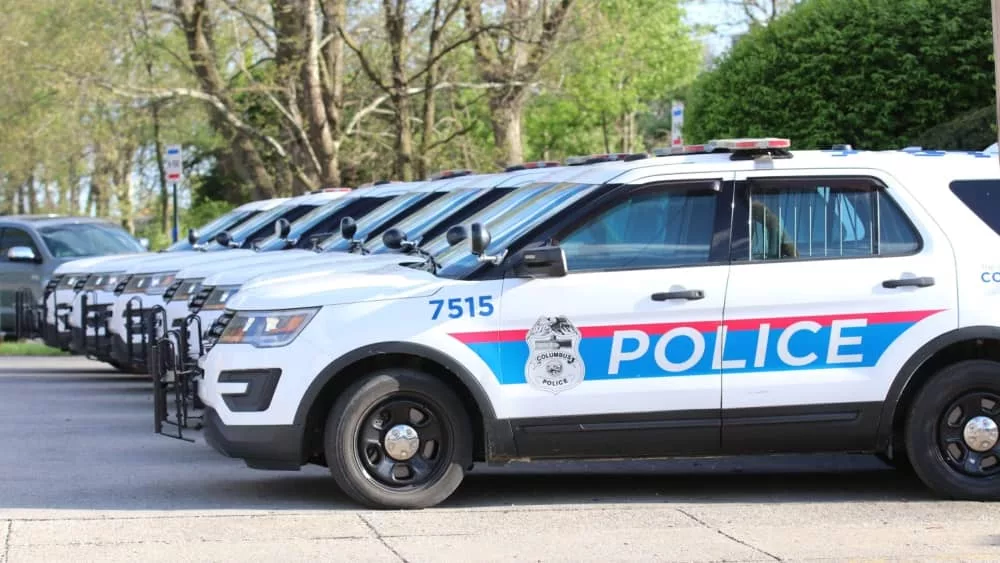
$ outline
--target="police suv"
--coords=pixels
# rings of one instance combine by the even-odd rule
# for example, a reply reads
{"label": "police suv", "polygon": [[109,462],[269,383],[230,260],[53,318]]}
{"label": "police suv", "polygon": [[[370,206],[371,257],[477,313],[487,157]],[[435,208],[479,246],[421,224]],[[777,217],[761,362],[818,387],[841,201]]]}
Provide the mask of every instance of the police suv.
{"label": "police suv", "polygon": [[[250,247],[272,230],[275,222],[281,220],[294,220],[331,204],[351,193],[349,188],[329,188],[292,198],[230,231],[222,230],[214,240],[202,246],[199,252],[177,252],[159,255],[154,258],[134,261],[115,265],[121,270],[117,285],[109,289],[109,284],[94,292],[81,292],[74,300],[69,324],[75,340],[89,353],[117,365],[123,365],[134,371],[143,371],[142,361],[138,362],[124,327],[129,323],[146,331],[145,322],[154,308],[163,304],[162,296],[173,282],[178,270],[186,266],[202,263],[226,264],[241,257],[254,254]],[[92,273],[88,281],[106,274],[106,267]]]}
{"label": "police suv", "polygon": [[900,464],[907,461],[930,488],[947,498],[1000,499],[1000,323],[1000,220],[997,203],[1000,169],[985,153],[822,151],[792,151],[786,139],[719,140],[659,158],[596,165],[562,187],[572,193],[519,229],[494,228],[502,220],[468,225],[468,244],[458,244],[436,257],[434,268],[391,265],[375,272],[330,274],[306,284],[272,283],[244,289],[228,303],[219,341],[201,361],[206,440],[221,452],[263,469],[294,469],[311,462],[326,465],[341,488],[355,500],[374,507],[427,507],[447,499],[476,461],[642,457],[836,451],[881,453]]}
{"label": "police suv", "polygon": [[[322,275],[334,271],[359,271],[393,263],[420,261],[415,256],[433,256],[448,248],[446,229],[475,215],[477,220],[484,221],[521,206],[534,205],[533,198],[549,185],[535,183],[536,177],[549,173],[554,164],[547,162],[524,164],[519,170],[504,173],[471,175],[449,180],[449,194],[409,215],[402,216],[392,209],[397,206],[391,202],[384,204],[385,210],[376,210],[356,220],[355,233],[349,237],[340,233],[320,243],[315,251],[292,250],[266,260],[248,258],[224,265],[202,264],[178,272],[174,285],[178,292],[165,294],[166,308],[169,325],[177,329],[188,323],[188,340],[195,352],[193,329],[199,325],[205,333],[223,312],[227,301],[238,292],[243,284],[259,276],[275,273],[284,275],[318,272]],[[402,236],[391,248],[378,235],[391,230],[389,238]],[[405,255],[399,255],[404,240],[408,243]],[[200,321],[196,324],[189,320],[193,313]],[[198,291],[187,289],[196,286]]]}
{"label": "police suv", "polygon": [[[356,190],[344,197],[340,194],[320,194],[324,196],[336,196],[336,200],[316,208],[292,223],[279,219],[275,224],[275,234],[254,244],[254,251],[244,250],[227,253],[225,260],[202,260],[177,262],[185,269],[169,271],[170,280],[154,297],[140,285],[129,283],[114,301],[109,329],[113,340],[123,342],[123,351],[135,350],[135,340],[149,342],[147,331],[131,330],[158,307],[166,306],[163,315],[157,315],[157,321],[170,328],[158,332],[180,327],[188,322],[186,317],[171,317],[169,304],[186,296],[193,302],[210,305],[211,292],[201,290],[199,274],[218,270],[239,270],[263,263],[270,263],[279,268],[301,260],[316,257],[317,253],[305,249],[316,245],[321,250],[350,252],[391,222],[406,219],[418,211],[439,209],[461,202],[493,199],[503,194],[486,188],[466,189],[462,184],[469,181],[463,177],[441,178],[434,181],[386,183]],[[346,219],[356,228],[349,238],[330,231]],[[352,220],[353,215],[363,220],[361,228]],[[141,295],[140,307],[135,307],[137,295]]]}
{"label": "police suv", "polygon": [[[81,291],[113,290],[122,277],[121,265],[131,263],[139,259],[151,259],[162,257],[163,253],[138,253],[127,255],[114,255],[88,258],[66,262],[56,269],[43,294],[42,336],[49,346],[67,348],[71,345],[70,318],[73,310],[72,303]],[[223,231],[235,228],[261,213],[272,209],[285,202],[288,198],[276,198],[267,200],[252,202],[242,205],[206,224],[197,230],[189,230],[187,239],[179,240],[162,252],[168,253],[182,252],[202,248]],[[101,275],[90,275],[100,271]]]}

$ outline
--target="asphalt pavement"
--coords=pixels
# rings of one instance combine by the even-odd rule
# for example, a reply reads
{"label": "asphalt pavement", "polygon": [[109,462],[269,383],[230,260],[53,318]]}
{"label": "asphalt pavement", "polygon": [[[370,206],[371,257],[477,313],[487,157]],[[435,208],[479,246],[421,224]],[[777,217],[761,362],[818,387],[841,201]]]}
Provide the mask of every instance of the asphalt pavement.
{"label": "asphalt pavement", "polygon": [[1000,511],[997,504],[941,501],[933,497],[916,479],[892,470],[869,456],[782,456],[666,461],[525,464],[499,468],[476,467],[453,497],[439,507],[418,511],[362,511],[338,491],[325,469],[311,466],[298,472],[262,472],[217,454],[193,431],[194,444],[154,435],[150,382],[145,376],[123,375],[101,364],[74,358],[0,358],[0,563],[31,561],[414,561],[1000,561]]}

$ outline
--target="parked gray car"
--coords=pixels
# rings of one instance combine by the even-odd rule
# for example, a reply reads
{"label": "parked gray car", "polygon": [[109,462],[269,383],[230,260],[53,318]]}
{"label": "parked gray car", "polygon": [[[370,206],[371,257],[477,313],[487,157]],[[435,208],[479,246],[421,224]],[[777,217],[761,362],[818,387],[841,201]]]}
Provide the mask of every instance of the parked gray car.
{"label": "parked gray car", "polygon": [[43,295],[44,287],[57,267],[64,262],[90,257],[118,254],[146,252],[144,245],[120,226],[102,219],[45,215],[0,216],[0,335],[11,336],[15,328],[15,295],[24,288],[30,290],[32,303],[38,303]]}

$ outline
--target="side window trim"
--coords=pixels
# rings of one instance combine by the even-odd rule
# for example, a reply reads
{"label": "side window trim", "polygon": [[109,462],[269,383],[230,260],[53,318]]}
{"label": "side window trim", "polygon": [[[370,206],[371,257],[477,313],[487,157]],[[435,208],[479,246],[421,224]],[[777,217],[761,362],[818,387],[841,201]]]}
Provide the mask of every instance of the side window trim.
{"label": "side window trim", "polygon": [[715,191],[717,195],[708,260],[697,264],[659,265],[646,267],[585,269],[570,270],[567,275],[603,272],[641,271],[655,269],[668,269],[723,265],[729,264],[734,188],[734,183],[726,177],[709,178],[705,177],[667,180],[631,185],[617,192],[613,198],[607,198],[598,205],[590,208],[586,213],[576,217],[553,232],[545,241],[552,243],[560,243],[569,234],[575,231],[585,224],[619,205],[637,194],[652,192],[657,193],[686,188],[690,190],[703,185],[705,189]]}
{"label": "side window trim", "polygon": [[[819,175],[751,176],[735,181],[733,228],[731,250],[731,263],[736,264],[750,264],[779,263],[886,258],[896,258],[917,255],[923,251],[925,244],[920,230],[903,208],[898,204],[889,192],[888,186],[880,179],[874,176],[855,174],[846,174],[841,176],[834,174],[823,174]],[[751,255],[751,242],[750,231],[753,220],[750,207],[751,197],[754,185],[778,186],[784,183],[800,185],[804,182],[816,182],[840,189],[852,189],[858,191],[866,191],[876,194],[872,211],[874,228],[872,239],[873,254],[858,256],[834,256],[800,257],[777,260],[764,260],[754,259]],[[912,252],[888,255],[881,254],[881,240],[883,232],[882,213],[881,205],[884,197],[895,205],[901,218],[916,240],[917,246]],[[858,182],[865,182],[867,187],[856,187]]]}

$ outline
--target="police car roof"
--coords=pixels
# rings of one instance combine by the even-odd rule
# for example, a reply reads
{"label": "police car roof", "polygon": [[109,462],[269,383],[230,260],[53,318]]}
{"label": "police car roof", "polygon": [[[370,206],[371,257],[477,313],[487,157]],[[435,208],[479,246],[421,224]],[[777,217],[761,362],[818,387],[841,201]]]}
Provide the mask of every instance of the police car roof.
{"label": "police car roof", "polygon": [[360,188],[353,192],[359,197],[380,197],[393,196],[414,191],[414,190],[422,187],[428,182],[420,181],[409,181],[405,182],[393,182]]}
{"label": "police car roof", "polygon": [[469,186],[482,187],[518,187],[534,183],[541,177],[563,167],[551,167],[547,168],[528,169],[506,172],[498,172],[479,175],[475,177],[475,181],[470,183]]}
{"label": "police car roof", "polygon": [[273,208],[287,201],[290,198],[272,198],[270,199],[255,201],[243,204],[235,209],[239,211],[265,211]]}
{"label": "police car roof", "polygon": [[733,153],[683,154],[655,157],[632,161],[613,161],[563,169],[552,169],[552,174],[541,176],[538,181],[555,182],[574,182],[594,184],[613,183],[628,183],[653,176],[762,170],[859,169],[876,169],[910,177],[917,171],[922,175],[970,178],[1000,178],[996,157],[980,151],[961,152],[924,151],[792,150],[789,157],[759,161],[752,159],[733,159]]}
{"label": "police car roof", "polygon": [[327,191],[323,192],[306,194],[290,198],[280,205],[287,206],[312,205],[322,205],[351,193],[351,191],[346,189],[342,191]]}

